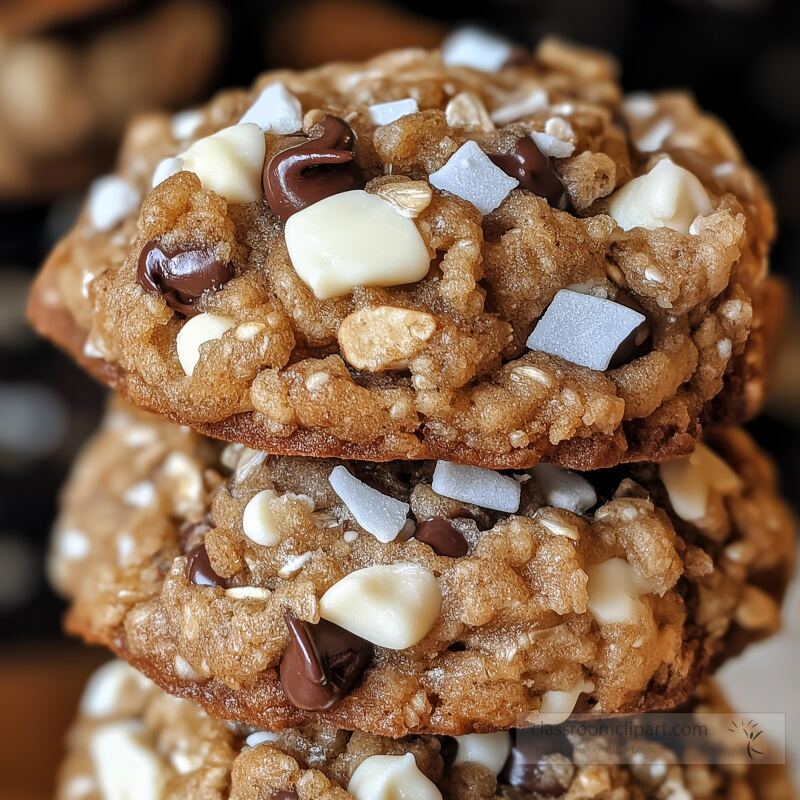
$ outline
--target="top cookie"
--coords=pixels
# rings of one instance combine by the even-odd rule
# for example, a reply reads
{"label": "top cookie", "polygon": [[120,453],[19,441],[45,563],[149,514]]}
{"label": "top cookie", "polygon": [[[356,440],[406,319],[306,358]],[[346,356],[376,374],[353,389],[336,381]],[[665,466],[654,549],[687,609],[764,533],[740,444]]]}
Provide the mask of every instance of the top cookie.
{"label": "top cookie", "polygon": [[75,229],[53,252],[35,286],[30,313],[35,325],[134,403],[216,436],[275,453],[381,460],[436,457],[495,468],[523,467],[544,459],[581,470],[644,458],[655,460],[690,451],[704,419],[721,416],[713,401],[729,383],[727,407],[741,409],[755,358],[743,355],[754,328],[754,308],[762,294],[774,219],[769,201],[726,130],[681,94],[622,98],[612,64],[604,57],[546,40],[530,58],[472,31],[450,38],[441,51],[401,50],[362,64],[336,64],[305,72],[272,72],[259,78],[252,89],[224,91],[191,118],[147,117],[130,128],[116,175],[96,183]]}

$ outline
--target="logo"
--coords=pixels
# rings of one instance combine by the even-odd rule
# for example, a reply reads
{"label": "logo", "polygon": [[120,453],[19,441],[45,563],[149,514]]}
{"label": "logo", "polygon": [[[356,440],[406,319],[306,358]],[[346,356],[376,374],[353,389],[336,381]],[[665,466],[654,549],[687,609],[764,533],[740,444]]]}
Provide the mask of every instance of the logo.
{"label": "logo", "polygon": [[757,756],[761,756],[766,755],[764,751],[758,749],[756,742],[763,733],[763,731],[758,723],[753,720],[745,721],[743,718],[738,720],[734,719],[729,724],[728,731],[742,738],[746,741],[746,751],[749,761],[757,760]]}

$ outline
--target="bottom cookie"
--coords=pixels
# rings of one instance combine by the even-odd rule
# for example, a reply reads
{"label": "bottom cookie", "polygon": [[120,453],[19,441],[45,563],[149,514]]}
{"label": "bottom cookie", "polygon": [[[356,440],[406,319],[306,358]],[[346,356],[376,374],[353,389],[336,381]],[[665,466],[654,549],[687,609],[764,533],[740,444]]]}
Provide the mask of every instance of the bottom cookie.
{"label": "bottom cookie", "polygon": [[[709,736],[710,763],[690,763],[685,740],[677,739],[668,746],[649,738],[605,740],[575,731],[566,736],[546,728],[459,737],[415,736],[393,739],[313,725],[273,733],[209,717],[196,704],[169,696],[121,661],[111,661],[92,677],[81,702],[80,715],[68,738],[68,754],[60,772],[56,800],[192,798],[246,800],[383,800],[390,798],[421,800],[526,800],[530,798],[657,798],[661,800],[701,800],[708,798],[787,800],[793,795],[785,769],[779,765],[744,765],[724,727]],[[704,712],[726,712],[725,703],[710,684],[702,684],[687,710],[699,725],[725,716],[701,717]],[[622,742],[630,748],[626,759],[614,754]]]}

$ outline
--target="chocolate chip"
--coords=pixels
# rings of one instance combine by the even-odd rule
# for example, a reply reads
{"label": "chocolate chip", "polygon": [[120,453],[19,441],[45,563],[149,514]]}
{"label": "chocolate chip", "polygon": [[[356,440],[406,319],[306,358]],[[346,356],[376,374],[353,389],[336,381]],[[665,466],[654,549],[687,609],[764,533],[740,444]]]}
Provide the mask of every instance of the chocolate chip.
{"label": "chocolate chip", "polygon": [[437,555],[446,556],[456,558],[465,556],[468,552],[468,544],[462,533],[447,519],[442,517],[435,517],[418,523],[414,535],[416,539],[430,546]]}
{"label": "chocolate chip", "polygon": [[218,290],[234,276],[233,265],[219,261],[209,249],[204,248],[169,251],[158,242],[151,239],[140,253],[137,268],[137,280],[145,290],[161,294],[169,307],[188,317],[201,313],[195,304],[206,292]]}
{"label": "chocolate chip", "polygon": [[549,157],[541,152],[531,137],[523,136],[516,140],[513,150],[506,154],[490,154],[490,160],[508,175],[518,180],[521,187],[545,199],[551,206],[563,210],[567,208],[567,196],[563,183],[553,168]]}
{"label": "chocolate chip", "polygon": [[217,574],[211,565],[207,551],[204,544],[199,544],[190,550],[187,556],[187,571],[190,582],[197,586],[216,587],[227,588],[228,581]]}
{"label": "chocolate chip", "polygon": [[287,612],[285,619],[290,635],[290,642],[281,659],[279,670],[279,678],[288,700],[296,707],[304,710],[317,711],[331,709],[349,693],[360,679],[371,660],[374,649],[370,643],[334,624],[323,619],[315,625],[299,619]]}
{"label": "chocolate chip", "polygon": [[355,160],[354,147],[356,139],[355,133],[345,121],[332,115],[325,115],[315,127],[321,128],[320,135],[275,154],[268,163],[263,173],[263,189],[269,207],[281,221],[285,222],[291,215],[327,197],[346,191],[363,188],[365,181],[360,169]]}
{"label": "chocolate chip", "polygon": [[270,800],[299,800],[299,796],[293,791],[284,791],[282,790],[275,793],[271,796]]}
{"label": "chocolate chip", "polygon": [[500,775],[500,782],[527,791],[546,796],[557,796],[563,794],[570,785],[574,772],[574,766],[569,757],[572,749],[565,735],[541,735],[532,730],[514,731],[514,741],[512,749]]}
{"label": "chocolate chip", "polygon": [[[651,348],[652,331],[649,321],[646,319],[636,328],[620,343],[609,364],[609,368],[616,368],[647,354]],[[632,309],[646,317],[646,313],[628,292],[619,290],[614,298],[614,302]]]}

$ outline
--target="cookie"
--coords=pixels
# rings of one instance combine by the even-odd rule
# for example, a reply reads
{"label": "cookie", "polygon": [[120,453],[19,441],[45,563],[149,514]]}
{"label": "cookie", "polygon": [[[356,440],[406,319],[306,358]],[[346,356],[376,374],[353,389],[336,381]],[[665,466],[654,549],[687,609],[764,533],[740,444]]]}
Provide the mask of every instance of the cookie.
{"label": "cookie", "polygon": [[[793,796],[784,766],[744,765],[736,755],[733,741],[720,724],[720,732],[702,745],[717,757],[705,764],[683,759],[684,740],[670,743],[640,736],[628,746],[638,749],[643,759],[621,758],[623,737],[606,742],[587,733],[556,736],[536,729],[460,737],[413,736],[395,740],[358,732],[352,733],[312,724],[279,732],[259,730],[243,724],[214,720],[192,703],[168,696],[122,662],[108,662],[90,680],[68,740],[67,755],[59,774],[56,800],[96,799],[129,796],[140,798],[210,798],[290,800],[374,800],[391,796],[421,800],[527,800],[538,797],[591,797],[608,792],[619,798],[659,798],[676,795],[693,800],[743,797],[788,800]],[[724,720],[729,709],[714,687],[704,683],[685,710],[699,723]],[[598,763],[598,744],[608,763]],[[655,718],[668,724],[668,716]]]}
{"label": "cookie", "polygon": [[774,225],[771,203],[726,130],[683,95],[623,98],[611,62],[600,55],[545,41],[530,58],[489,37],[469,31],[449,40],[440,51],[402,50],[362,63],[265,74],[250,89],[225,91],[178,129],[166,118],[151,117],[131,127],[115,175],[95,185],[76,227],[52,252],[34,289],[29,312],[35,325],[135,404],[209,434],[273,453],[375,460],[438,458],[490,468],[522,468],[542,460],[581,470],[687,454],[700,436],[703,423],[720,423],[714,400],[725,389],[740,396],[750,390],[735,380],[759,313]]}
{"label": "cookie", "polygon": [[672,708],[684,700],[711,664],[778,627],[780,598],[793,560],[793,525],[777,493],[771,464],[742,430],[728,429],[680,461],[578,474],[548,464],[506,474],[442,461],[375,463],[279,457],[207,439],[161,419],[117,406],[75,467],[54,537],[50,566],[53,584],[72,601],[66,627],[90,641],[107,645],[171,693],[198,701],[212,714],[277,729],[311,720],[392,737],[413,733],[461,734],[523,725],[540,717],[587,709],[611,712]]}
{"label": "cookie", "polygon": [[[193,101],[206,90],[221,58],[226,33],[224,11],[215,0],[170,0],[155,7],[125,8],[114,13],[116,7],[130,4],[89,0],[70,0],[56,3],[32,2],[4,4],[0,14],[0,27],[8,34],[3,18],[6,12],[15,35],[0,40],[0,200],[43,199],[63,192],[81,190],[111,162],[125,126],[134,115],[153,108],[173,108]],[[81,16],[65,33],[36,27],[74,16]]]}

